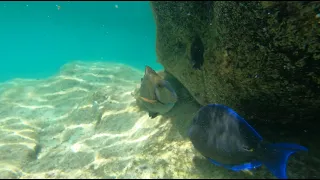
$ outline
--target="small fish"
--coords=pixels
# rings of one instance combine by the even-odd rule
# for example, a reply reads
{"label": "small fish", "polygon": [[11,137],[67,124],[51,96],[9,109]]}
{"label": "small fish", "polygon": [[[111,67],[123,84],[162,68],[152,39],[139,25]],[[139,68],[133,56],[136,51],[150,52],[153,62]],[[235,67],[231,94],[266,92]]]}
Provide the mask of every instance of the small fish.
{"label": "small fish", "polygon": [[177,100],[177,95],[172,87],[169,82],[165,80],[156,73],[151,67],[147,66],[145,68],[145,74],[143,78],[141,78],[141,84],[139,92],[139,94],[136,99],[137,99],[138,104],[140,104],[149,112],[149,116],[152,118],[156,117],[159,114],[163,114],[167,112],[173,107]]}
{"label": "small fish", "polygon": [[246,121],[230,108],[226,106],[218,104],[210,104],[201,108],[194,117],[188,132],[189,137],[195,149],[197,150],[213,164],[235,171],[244,171],[251,170],[264,164],[275,177],[282,179],[287,179],[286,168],[288,159],[291,154],[300,151],[308,151],[308,149],[297,144],[285,143],[277,143],[273,144],[265,142],[259,134]]}
{"label": "small fish", "polygon": [[203,43],[201,39],[198,35],[196,35],[191,45],[191,50],[190,54],[191,58],[191,64],[193,69],[199,69],[202,67],[204,60],[203,54],[204,52],[204,47]]}

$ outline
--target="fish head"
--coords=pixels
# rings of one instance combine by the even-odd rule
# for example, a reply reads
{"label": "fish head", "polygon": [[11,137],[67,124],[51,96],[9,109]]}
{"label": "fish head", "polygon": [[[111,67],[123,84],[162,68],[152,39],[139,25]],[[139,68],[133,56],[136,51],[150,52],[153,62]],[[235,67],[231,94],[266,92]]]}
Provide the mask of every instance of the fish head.
{"label": "fish head", "polygon": [[173,104],[177,102],[177,95],[175,91],[172,87],[170,83],[168,81],[164,80],[161,80],[157,82],[155,89],[155,93],[157,100],[163,104]]}
{"label": "fish head", "polygon": [[152,74],[158,74],[149,66],[145,66],[145,74],[149,74],[147,75]]}
{"label": "fish head", "polygon": [[160,77],[151,67],[147,66],[145,68],[145,73],[143,78],[141,78],[140,95],[144,97],[145,98],[152,100],[156,100],[155,93],[153,92],[155,92],[154,88],[156,87],[157,82],[161,79]]}
{"label": "fish head", "polygon": [[165,80],[154,71],[151,67],[147,66],[145,68],[145,73],[141,83],[141,95],[148,99],[157,100],[159,103],[167,105],[168,104],[172,104],[176,103],[177,99],[177,95],[175,91],[169,82]]}
{"label": "fish head", "polygon": [[156,71],[154,71],[151,67],[147,66],[145,68],[145,73],[144,78],[148,79],[154,84],[155,84],[163,79],[162,78]]}

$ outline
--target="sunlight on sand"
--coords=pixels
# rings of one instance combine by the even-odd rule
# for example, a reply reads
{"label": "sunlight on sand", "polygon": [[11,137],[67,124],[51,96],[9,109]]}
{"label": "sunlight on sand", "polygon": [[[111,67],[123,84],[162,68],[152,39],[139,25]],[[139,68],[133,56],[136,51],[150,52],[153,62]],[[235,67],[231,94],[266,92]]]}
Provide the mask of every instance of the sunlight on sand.
{"label": "sunlight on sand", "polygon": [[[149,118],[148,113],[139,110],[131,93],[140,82],[143,72],[121,64],[95,62],[91,63],[76,61],[63,66],[58,74],[47,79],[39,80],[33,80],[15,79],[0,85],[1,92],[0,97],[0,132],[1,136],[0,147],[0,178],[233,178],[238,177],[229,175],[228,171],[211,166],[203,157],[199,166],[208,167],[210,171],[195,167],[193,160],[194,156],[202,157],[194,151],[190,142],[181,136],[170,118],[159,116],[153,119]],[[197,107],[185,110],[184,119],[190,119],[192,114],[196,111]],[[177,112],[172,111],[173,116],[177,118]],[[173,121],[179,122],[179,118]]]}
{"label": "sunlight on sand", "polygon": [[[121,64],[99,63],[85,63],[77,61],[65,65],[57,75],[43,80],[31,80],[17,79],[1,84],[1,91],[0,100],[4,103],[0,110],[0,133],[6,136],[0,143],[0,153],[4,154],[4,149],[10,149],[11,153],[6,153],[0,161],[1,165],[0,172],[4,172],[0,177],[37,178],[74,178],[78,177],[99,178],[109,177],[114,178],[129,177],[133,178],[144,177],[162,177],[156,174],[141,175],[132,164],[141,161],[152,166],[156,156],[145,152],[154,151],[150,142],[157,144],[167,136],[172,125],[169,120],[165,120],[160,116],[151,120],[145,112],[139,110],[131,93],[140,81],[144,73]],[[166,152],[160,159],[171,159]],[[69,163],[82,165],[75,167],[68,167]],[[190,148],[190,142],[185,142],[189,145],[184,148]],[[97,103],[97,107],[94,108],[93,102]],[[12,146],[19,145],[19,149]],[[166,142],[164,147],[171,143]],[[14,155],[21,154],[20,158]],[[52,162],[51,158],[57,159]]]}

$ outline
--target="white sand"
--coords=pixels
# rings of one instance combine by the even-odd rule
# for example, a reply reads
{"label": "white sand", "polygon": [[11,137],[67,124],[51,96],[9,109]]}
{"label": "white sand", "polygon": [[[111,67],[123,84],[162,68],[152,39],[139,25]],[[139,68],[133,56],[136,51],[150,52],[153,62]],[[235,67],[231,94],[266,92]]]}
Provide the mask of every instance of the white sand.
{"label": "white sand", "polygon": [[[198,110],[198,106],[193,102],[179,103],[166,115],[150,119],[147,113],[139,110],[131,93],[139,83],[143,73],[121,64],[105,63],[93,62],[95,63],[73,62],[62,67],[60,73],[50,78],[42,80],[35,80],[17,79],[0,84],[0,178],[257,178],[241,172],[237,173],[229,171],[211,164],[195,151],[191,143],[186,137],[186,129],[194,113]],[[255,171],[261,178],[273,178],[263,167],[261,169]]]}

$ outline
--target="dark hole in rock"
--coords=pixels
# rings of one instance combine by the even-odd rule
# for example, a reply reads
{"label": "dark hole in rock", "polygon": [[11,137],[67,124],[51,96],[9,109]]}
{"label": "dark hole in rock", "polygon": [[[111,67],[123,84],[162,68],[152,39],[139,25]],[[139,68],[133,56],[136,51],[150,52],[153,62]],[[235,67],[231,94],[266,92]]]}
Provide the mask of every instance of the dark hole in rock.
{"label": "dark hole in rock", "polygon": [[204,47],[203,43],[201,39],[198,35],[196,35],[191,45],[191,63],[193,68],[196,69],[200,69],[202,67],[204,60],[203,55],[204,51]]}

